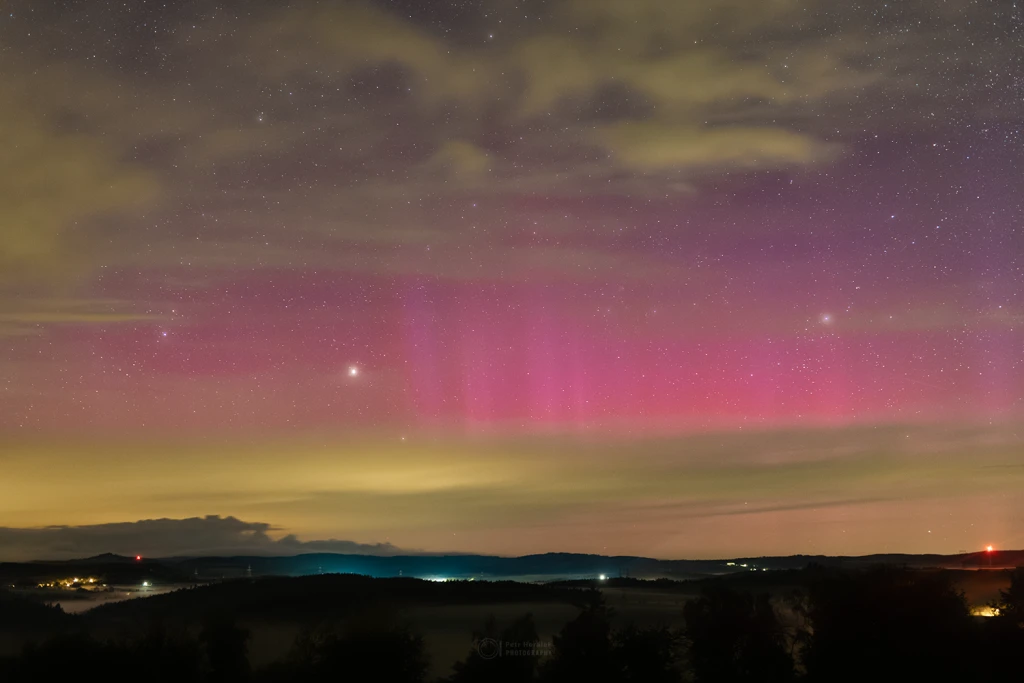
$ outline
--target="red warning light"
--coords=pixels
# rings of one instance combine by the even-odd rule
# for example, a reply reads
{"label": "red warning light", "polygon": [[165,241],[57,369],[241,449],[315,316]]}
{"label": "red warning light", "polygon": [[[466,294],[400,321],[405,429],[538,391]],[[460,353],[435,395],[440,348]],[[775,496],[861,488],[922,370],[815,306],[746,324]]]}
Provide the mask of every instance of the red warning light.
{"label": "red warning light", "polygon": [[988,552],[990,553],[994,551],[994,547],[992,545],[988,545],[987,547],[986,545],[986,552]]}
{"label": "red warning light", "polygon": [[141,555],[136,555],[135,557],[136,561],[141,561]]}

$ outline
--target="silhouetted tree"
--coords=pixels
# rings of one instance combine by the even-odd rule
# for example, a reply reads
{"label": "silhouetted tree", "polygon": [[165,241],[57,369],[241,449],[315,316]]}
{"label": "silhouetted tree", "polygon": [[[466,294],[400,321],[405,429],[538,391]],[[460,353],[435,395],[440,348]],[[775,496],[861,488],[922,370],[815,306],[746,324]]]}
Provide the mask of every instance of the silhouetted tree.
{"label": "silhouetted tree", "polygon": [[0,679],[7,683],[34,683],[41,681],[99,680],[114,681],[128,681],[141,680],[165,683],[202,680],[199,649],[195,641],[184,637],[170,637],[161,629],[154,629],[135,641],[111,642],[100,642],[80,634],[58,636],[38,645],[31,645],[25,648],[20,657],[6,661],[0,668]]}
{"label": "silhouetted tree", "polygon": [[[108,647],[95,641],[83,634],[59,635],[39,644],[31,643],[24,648],[20,657],[15,660],[9,668],[5,680],[14,683],[37,681],[49,681],[70,680],[103,670],[107,665],[113,663]],[[116,663],[118,669],[123,663]]]}
{"label": "silhouetted tree", "polygon": [[304,633],[297,640],[287,662],[272,667],[260,677],[265,681],[274,681],[332,683],[339,681],[387,681],[397,683],[420,683],[425,680],[428,662],[421,637],[412,634],[404,627],[363,624],[339,633],[330,630]]}
{"label": "silhouetted tree", "polygon": [[248,630],[238,627],[231,619],[220,616],[207,618],[200,636],[204,650],[207,675],[210,680],[219,683],[240,683],[250,678],[250,667],[248,657],[248,643],[250,635]]}
{"label": "silhouetted tree", "polygon": [[1017,567],[1010,575],[1010,582],[1007,590],[1000,592],[1000,599],[996,605],[999,620],[1024,628],[1024,567]]}
{"label": "silhouetted tree", "polygon": [[538,636],[532,615],[527,614],[499,632],[493,618],[489,618],[483,629],[473,633],[474,645],[465,661],[456,663],[453,674],[448,680],[452,683],[524,683],[533,680],[539,659],[537,655],[523,650],[528,650],[538,644]]}
{"label": "silhouetted tree", "polygon": [[689,644],[689,658],[693,673],[698,682],[731,683],[754,682],[765,683],[789,681],[795,677],[794,666],[780,622],[767,594],[755,596],[720,585],[714,585],[705,589],[699,598],[684,605],[685,634]]}
{"label": "silhouetted tree", "polygon": [[985,655],[980,664],[986,676],[996,680],[1012,680],[1020,676],[1022,664],[1021,655],[1024,651],[1024,568],[1018,568],[1010,574],[1010,583],[1008,589],[1000,592],[1000,598],[992,606],[996,611],[996,617],[985,619],[982,626]]}
{"label": "silhouetted tree", "polygon": [[192,680],[199,680],[202,669],[202,655],[200,647],[196,640],[185,633],[171,633],[161,624],[154,624],[140,640],[124,642],[119,645],[108,644],[108,650],[112,656],[124,660],[128,674],[124,680],[135,679],[158,682],[165,681],[169,683]]}
{"label": "silhouetted tree", "polygon": [[584,610],[573,620],[566,624],[560,633],[553,638],[553,651],[551,657],[542,667],[541,680],[556,683],[567,681],[585,681],[589,683],[608,683],[620,680],[613,653],[610,624],[608,611],[602,604],[594,604]]}
{"label": "silhouetted tree", "polygon": [[59,605],[48,604],[0,590],[0,630],[12,629],[49,632],[54,634],[60,630],[73,627],[76,621],[74,615],[66,614]]}
{"label": "silhouetted tree", "polygon": [[953,680],[971,679],[978,669],[974,626],[962,595],[956,591],[947,572],[908,570],[884,567],[860,573],[827,573],[811,580],[808,591],[810,632],[804,657],[808,681],[835,683],[871,681]]}
{"label": "silhouetted tree", "polygon": [[682,680],[683,665],[682,634],[665,627],[639,628],[631,624],[613,635],[613,649],[616,668],[622,681],[629,683],[674,683]]}

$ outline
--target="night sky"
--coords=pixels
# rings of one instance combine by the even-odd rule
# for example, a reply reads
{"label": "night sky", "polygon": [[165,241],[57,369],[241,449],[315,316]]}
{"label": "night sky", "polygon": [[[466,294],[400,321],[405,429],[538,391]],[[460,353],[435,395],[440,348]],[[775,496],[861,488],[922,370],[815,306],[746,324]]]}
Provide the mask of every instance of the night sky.
{"label": "night sky", "polygon": [[0,528],[3,559],[114,551],[163,554],[243,548],[272,553],[325,549],[460,551],[511,554],[558,551],[698,558],[797,553],[944,552],[1024,545],[1024,5],[1008,2],[917,0],[853,3],[812,0],[477,0],[326,2],[190,2],[14,0],[0,12]]}

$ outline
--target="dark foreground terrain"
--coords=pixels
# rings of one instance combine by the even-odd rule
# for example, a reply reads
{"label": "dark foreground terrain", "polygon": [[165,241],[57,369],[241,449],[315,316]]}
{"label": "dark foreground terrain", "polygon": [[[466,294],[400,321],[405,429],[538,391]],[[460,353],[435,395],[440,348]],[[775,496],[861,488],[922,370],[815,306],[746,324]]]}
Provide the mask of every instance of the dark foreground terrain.
{"label": "dark foreground terrain", "polygon": [[1024,649],[1024,570],[961,571],[883,566],[849,569],[811,565],[805,569],[739,574],[695,581],[608,579],[535,584],[517,582],[445,581],[341,575],[231,579],[105,605],[74,615],[48,604],[34,592],[8,589],[0,595],[0,681],[98,680],[113,681],[583,681],[590,682],[665,681],[904,681],[1019,680]]}

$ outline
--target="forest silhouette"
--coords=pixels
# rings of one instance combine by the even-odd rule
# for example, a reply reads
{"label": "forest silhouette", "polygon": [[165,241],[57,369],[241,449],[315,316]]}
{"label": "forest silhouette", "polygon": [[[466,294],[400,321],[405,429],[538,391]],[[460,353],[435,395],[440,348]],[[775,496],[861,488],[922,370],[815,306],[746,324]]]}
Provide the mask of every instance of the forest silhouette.
{"label": "forest silhouette", "polygon": [[[575,600],[579,613],[546,641],[540,637],[532,614],[525,614],[502,627],[491,617],[466,637],[466,656],[441,680],[429,676],[430,653],[422,638],[391,610],[379,608],[367,587],[413,594],[428,588],[413,579],[386,585],[364,577],[317,577],[312,583],[280,578],[267,582],[258,606],[242,604],[243,582],[230,582],[134,602],[133,612],[147,612],[147,625],[135,633],[103,638],[89,632],[85,622],[56,608],[7,594],[0,601],[1,625],[44,634],[17,654],[0,659],[0,680],[15,683],[66,680],[239,683],[366,681],[478,683],[574,682],[601,683],[761,683],[788,682],[1016,680],[1020,671],[1019,653],[1024,652],[1024,569],[1015,570],[991,608],[992,618],[974,618],[949,572],[880,567],[857,572],[812,566],[798,573],[798,587],[775,595],[722,579],[702,580],[700,595],[684,604],[681,628],[630,623],[619,627],[599,590],[544,586],[454,583],[443,590],[443,601],[483,602],[520,590],[534,597],[548,591]],[[295,586],[323,589],[333,578],[337,590],[325,598],[351,607],[344,618],[308,626],[294,639],[285,658],[257,668],[250,666],[251,633],[238,622],[258,612],[309,609],[310,603],[293,602]]]}

